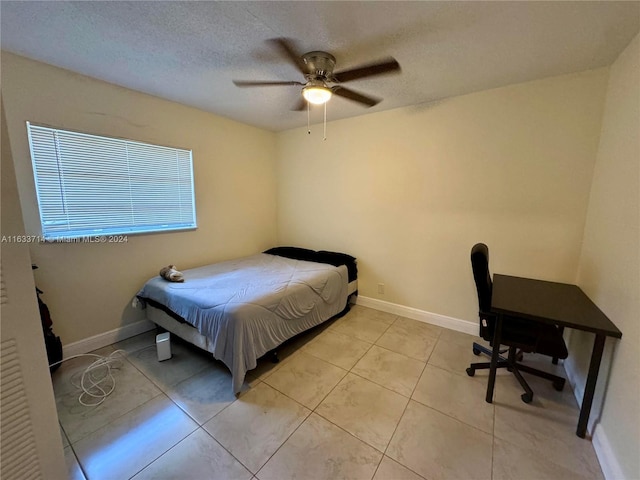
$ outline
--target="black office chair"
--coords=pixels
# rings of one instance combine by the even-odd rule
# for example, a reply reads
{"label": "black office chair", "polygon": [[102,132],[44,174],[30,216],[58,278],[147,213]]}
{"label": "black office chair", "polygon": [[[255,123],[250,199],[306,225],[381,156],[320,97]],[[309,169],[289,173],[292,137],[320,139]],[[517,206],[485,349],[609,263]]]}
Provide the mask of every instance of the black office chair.
{"label": "black office chair", "polygon": [[[525,403],[530,403],[533,399],[533,392],[520,372],[529,373],[552,381],[554,388],[559,391],[563,389],[565,382],[564,378],[521,364],[523,353],[536,353],[552,357],[555,364],[558,358],[565,359],[568,355],[567,347],[562,336],[562,329],[554,325],[543,324],[522,318],[503,316],[501,339],[501,344],[509,347],[499,353],[508,352],[507,357],[499,356],[497,368],[506,368],[511,371],[526,392],[520,396]],[[480,327],[480,336],[492,346],[496,320],[496,315],[491,313],[492,281],[488,265],[488,247],[484,244],[478,243],[471,249],[471,263],[478,296]],[[469,376],[474,376],[476,369],[490,369],[490,362],[473,363],[465,370]],[[491,356],[492,350],[474,342],[473,347],[473,353],[478,356],[481,352]]]}

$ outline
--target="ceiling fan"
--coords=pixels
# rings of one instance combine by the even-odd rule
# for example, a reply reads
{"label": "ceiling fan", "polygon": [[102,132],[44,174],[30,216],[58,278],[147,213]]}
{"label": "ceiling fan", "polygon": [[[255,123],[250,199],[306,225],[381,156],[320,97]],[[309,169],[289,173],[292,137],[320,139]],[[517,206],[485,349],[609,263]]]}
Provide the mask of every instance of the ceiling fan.
{"label": "ceiling fan", "polygon": [[302,87],[302,97],[292,110],[303,110],[308,103],[323,105],[334,95],[354,101],[370,108],[382,100],[371,97],[342,86],[342,83],[382,74],[400,72],[400,66],[396,60],[391,58],[342,71],[334,72],[336,61],[335,57],[329,53],[322,51],[313,51],[300,55],[296,52],[291,40],[284,38],[276,38],[267,41],[275,48],[288,60],[293,63],[297,70],[304,76],[305,82],[295,81],[248,81],[234,80],[234,84],[239,87],[286,86],[298,85]]}

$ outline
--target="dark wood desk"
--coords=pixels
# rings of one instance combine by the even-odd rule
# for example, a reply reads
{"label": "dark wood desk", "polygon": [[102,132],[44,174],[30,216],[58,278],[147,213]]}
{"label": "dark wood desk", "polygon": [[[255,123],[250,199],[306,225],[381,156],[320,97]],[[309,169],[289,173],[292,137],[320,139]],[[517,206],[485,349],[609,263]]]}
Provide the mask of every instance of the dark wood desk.
{"label": "dark wood desk", "polygon": [[585,389],[576,433],[581,439],[585,437],[588,419],[592,405],[595,388],[606,337],[622,338],[622,333],[596,305],[575,285],[552,282],[495,274],[493,278],[492,303],[491,311],[497,315],[486,401],[492,403],[499,350],[503,315],[508,315],[526,318],[539,322],[552,324],[594,333],[595,337]]}

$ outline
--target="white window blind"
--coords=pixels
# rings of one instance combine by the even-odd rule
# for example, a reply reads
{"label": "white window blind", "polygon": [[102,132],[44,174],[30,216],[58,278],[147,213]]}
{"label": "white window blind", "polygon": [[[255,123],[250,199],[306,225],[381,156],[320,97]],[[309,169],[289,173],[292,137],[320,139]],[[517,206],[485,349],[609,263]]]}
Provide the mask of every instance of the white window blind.
{"label": "white window blind", "polygon": [[28,132],[44,240],[70,239],[98,235],[125,234],[192,229],[196,228],[192,159],[192,151],[148,144],[129,140],[104,137],[33,125],[27,122]]}

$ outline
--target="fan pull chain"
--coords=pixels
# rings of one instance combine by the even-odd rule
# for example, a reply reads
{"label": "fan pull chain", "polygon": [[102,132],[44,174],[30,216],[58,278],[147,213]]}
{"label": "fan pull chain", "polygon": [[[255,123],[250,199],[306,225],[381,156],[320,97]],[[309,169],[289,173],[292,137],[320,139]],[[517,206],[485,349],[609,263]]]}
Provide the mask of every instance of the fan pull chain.
{"label": "fan pull chain", "polygon": [[326,118],[327,106],[327,102],[325,102],[324,105],[324,133],[323,140],[326,141]]}
{"label": "fan pull chain", "polygon": [[307,122],[308,134],[311,134],[310,127],[310,104],[309,102],[305,102],[307,103]]}

